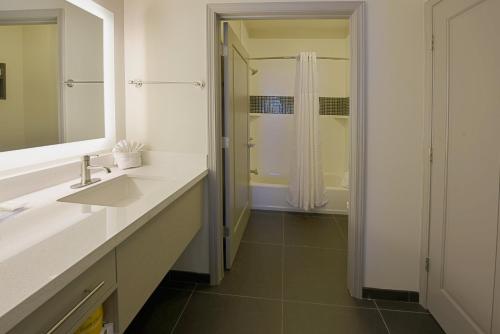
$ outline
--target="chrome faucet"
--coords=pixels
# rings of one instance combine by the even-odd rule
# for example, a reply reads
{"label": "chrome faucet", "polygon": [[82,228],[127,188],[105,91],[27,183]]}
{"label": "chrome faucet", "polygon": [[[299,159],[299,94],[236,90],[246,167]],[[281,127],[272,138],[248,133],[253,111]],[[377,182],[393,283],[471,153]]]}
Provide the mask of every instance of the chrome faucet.
{"label": "chrome faucet", "polygon": [[80,183],[72,185],[71,187],[72,189],[76,189],[84,187],[95,183],[101,181],[101,179],[97,178],[91,178],[91,170],[100,169],[104,169],[107,173],[111,173],[111,171],[108,167],[100,166],[91,166],[90,163],[90,156],[88,155],[84,155],[81,159],[81,179]]}

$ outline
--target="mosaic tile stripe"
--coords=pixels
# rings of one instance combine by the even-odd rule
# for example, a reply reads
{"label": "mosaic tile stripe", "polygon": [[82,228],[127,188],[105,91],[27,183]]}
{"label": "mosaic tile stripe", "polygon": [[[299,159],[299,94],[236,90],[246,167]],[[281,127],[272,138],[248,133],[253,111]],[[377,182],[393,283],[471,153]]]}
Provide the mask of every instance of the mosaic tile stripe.
{"label": "mosaic tile stripe", "polygon": [[290,96],[250,96],[250,113],[259,113],[282,114],[293,114],[294,104],[294,97]]}
{"label": "mosaic tile stripe", "polygon": [[[250,96],[250,112],[253,113],[282,114],[293,114],[294,110],[294,96]],[[349,97],[319,97],[320,111],[320,115],[326,115],[349,116],[349,108],[350,102]]]}
{"label": "mosaic tile stripe", "polygon": [[341,97],[343,98],[335,97],[319,97],[320,109],[320,115],[328,115],[347,116],[349,115],[350,105],[350,101],[349,97]]}

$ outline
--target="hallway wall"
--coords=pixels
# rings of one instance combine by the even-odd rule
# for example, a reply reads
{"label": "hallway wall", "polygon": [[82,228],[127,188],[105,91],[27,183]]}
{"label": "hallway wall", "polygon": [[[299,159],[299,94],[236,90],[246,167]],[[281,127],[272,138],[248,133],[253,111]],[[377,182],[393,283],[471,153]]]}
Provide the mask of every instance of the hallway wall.
{"label": "hallway wall", "polygon": [[[365,286],[391,289],[418,290],[423,151],[422,136],[424,69],[424,0],[367,0],[367,7],[367,154],[366,237]],[[207,79],[206,5],[210,0],[125,0],[126,79],[143,78],[154,80],[192,80]],[[136,88],[127,87],[126,102],[127,132],[129,139],[147,142],[150,148],[182,152],[207,153],[207,91],[186,86]]]}

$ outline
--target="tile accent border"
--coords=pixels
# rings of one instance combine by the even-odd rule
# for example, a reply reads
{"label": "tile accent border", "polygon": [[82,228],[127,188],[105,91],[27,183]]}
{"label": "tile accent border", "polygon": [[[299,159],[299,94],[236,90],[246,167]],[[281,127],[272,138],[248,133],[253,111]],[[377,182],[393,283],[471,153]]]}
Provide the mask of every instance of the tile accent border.
{"label": "tile accent border", "polygon": [[170,281],[185,282],[205,284],[209,284],[210,282],[210,275],[205,273],[197,273],[193,272],[181,271],[172,270],[168,272],[163,281],[167,282]]}
{"label": "tile accent border", "polygon": [[320,109],[320,115],[328,115],[347,116],[349,115],[350,105],[350,101],[349,97],[319,97]]}
{"label": "tile accent border", "polygon": [[279,114],[293,114],[294,106],[294,96],[250,96],[250,112],[253,113]]}
{"label": "tile accent border", "polygon": [[[250,112],[253,113],[276,114],[294,114],[294,96],[250,96]],[[348,116],[350,108],[350,97],[319,97],[320,115],[327,115]]]}
{"label": "tile accent border", "polygon": [[419,292],[403,290],[397,290],[383,289],[363,287],[362,292],[362,297],[369,299],[376,299],[389,300],[409,302],[413,302],[418,303],[419,301]]}

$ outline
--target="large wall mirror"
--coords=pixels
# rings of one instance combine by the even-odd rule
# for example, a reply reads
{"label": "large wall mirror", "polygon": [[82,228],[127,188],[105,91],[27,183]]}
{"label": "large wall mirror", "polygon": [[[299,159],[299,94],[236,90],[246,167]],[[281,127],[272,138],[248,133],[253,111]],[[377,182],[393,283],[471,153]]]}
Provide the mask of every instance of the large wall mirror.
{"label": "large wall mirror", "polygon": [[100,138],[105,136],[103,57],[103,20],[80,8],[65,1],[59,1],[58,7],[50,9],[1,10],[0,15],[0,62],[2,66],[2,95],[0,99],[0,151],[5,151]]}
{"label": "large wall mirror", "polygon": [[[104,141],[109,143],[114,135],[113,17],[111,13],[90,0],[1,0],[0,5],[0,152],[6,152],[79,142],[88,142],[88,150],[104,149]],[[59,147],[60,154],[64,151]]]}

